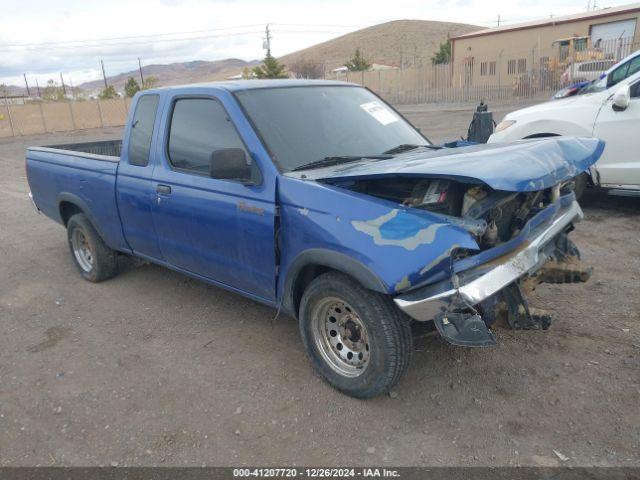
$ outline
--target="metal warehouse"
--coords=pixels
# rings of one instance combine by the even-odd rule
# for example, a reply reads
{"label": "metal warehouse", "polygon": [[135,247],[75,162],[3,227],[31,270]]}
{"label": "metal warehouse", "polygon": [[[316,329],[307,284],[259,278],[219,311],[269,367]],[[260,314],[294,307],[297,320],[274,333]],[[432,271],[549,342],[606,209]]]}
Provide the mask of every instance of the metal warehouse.
{"label": "metal warehouse", "polygon": [[562,76],[562,84],[570,80],[592,80],[595,73],[607,69],[615,62],[638,48],[640,40],[637,24],[640,13],[640,3],[580,13],[572,15],[486,29],[452,38],[453,86],[490,85],[502,86],[524,84],[538,89],[545,83],[557,83]]}

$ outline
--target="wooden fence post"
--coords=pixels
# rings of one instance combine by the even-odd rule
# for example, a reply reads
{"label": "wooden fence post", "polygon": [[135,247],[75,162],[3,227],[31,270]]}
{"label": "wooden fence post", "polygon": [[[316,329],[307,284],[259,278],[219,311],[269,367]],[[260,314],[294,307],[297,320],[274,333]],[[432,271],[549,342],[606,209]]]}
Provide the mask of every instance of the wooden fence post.
{"label": "wooden fence post", "polygon": [[72,130],[76,130],[76,126],[74,114],[71,100],[68,100],[69,109],[72,126]]}
{"label": "wooden fence post", "polygon": [[15,138],[15,132],[13,120],[8,100],[5,92],[5,103],[9,121],[11,132],[13,137],[14,136]]}
{"label": "wooden fence post", "polygon": [[44,133],[47,133],[47,126],[44,114],[43,106],[42,102],[39,102],[38,104],[42,122]]}
{"label": "wooden fence post", "polygon": [[97,106],[99,115],[100,123],[100,128],[104,128],[104,122],[102,110],[100,100],[98,99],[96,99]]}

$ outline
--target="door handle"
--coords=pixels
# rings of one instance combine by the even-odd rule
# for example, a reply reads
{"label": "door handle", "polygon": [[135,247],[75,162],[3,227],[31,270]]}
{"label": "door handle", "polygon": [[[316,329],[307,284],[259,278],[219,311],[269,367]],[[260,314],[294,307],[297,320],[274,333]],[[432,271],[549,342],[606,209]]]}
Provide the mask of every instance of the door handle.
{"label": "door handle", "polygon": [[167,185],[158,184],[156,187],[156,192],[160,194],[168,195],[171,194],[171,187]]}

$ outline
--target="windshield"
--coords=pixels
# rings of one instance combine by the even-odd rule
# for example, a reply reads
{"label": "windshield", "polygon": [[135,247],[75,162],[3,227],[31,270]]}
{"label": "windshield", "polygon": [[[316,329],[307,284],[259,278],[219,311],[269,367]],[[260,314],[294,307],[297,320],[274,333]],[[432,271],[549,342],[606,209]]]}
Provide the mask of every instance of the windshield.
{"label": "windshield", "polygon": [[236,96],[259,132],[277,163],[285,171],[290,171],[298,167],[330,157],[377,155],[405,144],[425,145],[429,143],[425,138],[376,96],[364,88],[347,86],[305,86],[295,87],[251,89],[237,92]]}
{"label": "windshield", "polygon": [[592,93],[603,91],[607,89],[607,78],[606,76],[602,78],[593,81],[584,87],[579,91],[579,94],[583,94]]}

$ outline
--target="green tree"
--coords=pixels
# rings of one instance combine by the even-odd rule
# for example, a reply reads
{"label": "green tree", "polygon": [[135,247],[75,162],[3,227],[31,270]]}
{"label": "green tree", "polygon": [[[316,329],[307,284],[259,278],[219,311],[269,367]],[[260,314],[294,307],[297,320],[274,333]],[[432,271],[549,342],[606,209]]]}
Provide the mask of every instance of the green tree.
{"label": "green tree", "polygon": [[147,76],[149,77],[145,78],[143,83],[142,90],[145,90],[149,89],[154,88],[158,85],[159,81],[158,77],[152,76]]}
{"label": "green tree", "polygon": [[449,35],[445,43],[440,43],[439,50],[431,57],[431,61],[433,65],[440,64],[446,64],[450,62],[451,56],[451,40]]}
{"label": "green tree", "polygon": [[125,93],[125,95],[130,98],[134,96],[139,90],[140,92],[140,87],[138,83],[135,78],[131,77],[129,77],[126,82],[124,87]]}
{"label": "green tree", "polygon": [[288,78],[288,74],[285,68],[285,66],[279,63],[271,54],[268,50],[262,65],[254,68],[253,73],[257,79],[271,79]]}
{"label": "green tree", "polygon": [[365,71],[371,69],[372,63],[369,59],[365,58],[363,54],[359,48],[356,49],[350,60],[344,64],[350,71]]}
{"label": "green tree", "polygon": [[57,85],[57,84],[53,79],[49,79],[46,86],[43,90],[42,96],[43,100],[48,101],[60,101],[64,100],[64,92],[62,87]]}
{"label": "green tree", "polygon": [[99,97],[101,100],[112,99],[117,98],[118,95],[115,89],[112,85],[108,85],[107,87],[100,92]]}

